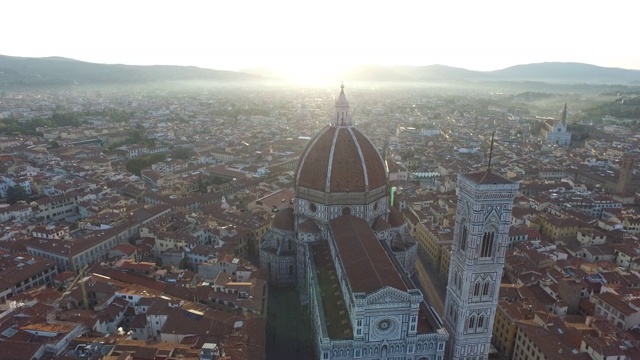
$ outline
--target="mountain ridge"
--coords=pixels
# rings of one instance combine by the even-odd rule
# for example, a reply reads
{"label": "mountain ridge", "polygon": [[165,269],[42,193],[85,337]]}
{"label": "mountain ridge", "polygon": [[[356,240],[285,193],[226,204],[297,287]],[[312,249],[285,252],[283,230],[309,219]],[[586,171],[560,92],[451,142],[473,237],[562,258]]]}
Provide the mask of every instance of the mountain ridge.
{"label": "mountain ridge", "polygon": [[[41,58],[19,57],[0,55],[0,86],[23,85],[54,85],[115,84],[172,81],[197,81],[240,82],[273,80],[285,76],[280,72],[270,67],[257,67],[240,71],[217,70],[192,66],[104,64],[87,62],[79,60],[54,56]],[[616,67],[604,67],[590,64],[574,62],[544,62],[540,63],[520,64],[501,69],[490,71],[479,71],[439,64],[427,65],[401,65],[385,66],[373,64],[355,66],[335,76],[336,79],[348,81],[397,82],[405,83],[414,82],[532,82],[563,84],[625,85],[636,86],[640,83],[640,70],[627,69]]]}
{"label": "mountain ridge", "polygon": [[135,83],[143,82],[168,81],[208,80],[221,81],[259,81],[264,79],[257,75],[238,72],[209,69],[192,66],[157,65],[147,65],[104,64],[87,62],[61,57],[49,57],[41,58],[19,57],[0,55],[0,85],[69,85]]}

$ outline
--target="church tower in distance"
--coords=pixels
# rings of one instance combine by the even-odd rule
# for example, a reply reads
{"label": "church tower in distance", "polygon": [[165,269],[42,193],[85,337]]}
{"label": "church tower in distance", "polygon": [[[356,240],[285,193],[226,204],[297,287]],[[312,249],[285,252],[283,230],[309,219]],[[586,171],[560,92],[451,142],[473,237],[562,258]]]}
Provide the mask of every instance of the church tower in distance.
{"label": "church tower in distance", "polygon": [[483,172],[458,175],[458,200],[445,306],[444,323],[450,336],[446,353],[448,359],[463,360],[486,360],[488,357],[502,274],[504,265],[513,204],[518,188],[517,184],[491,172],[490,168]]}

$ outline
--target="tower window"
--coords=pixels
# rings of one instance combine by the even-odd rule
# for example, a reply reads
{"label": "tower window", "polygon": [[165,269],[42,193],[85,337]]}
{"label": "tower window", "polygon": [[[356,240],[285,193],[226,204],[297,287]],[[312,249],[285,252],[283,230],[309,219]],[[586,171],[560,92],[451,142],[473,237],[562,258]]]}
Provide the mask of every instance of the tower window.
{"label": "tower window", "polygon": [[480,283],[478,282],[476,282],[474,286],[473,296],[475,297],[479,296],[480,292]]}
{"label": "tower window", "polygon": [[470,330],[474,328],[475,326],[475,316],[471,316],[469,320],[468,329]]}
{"label": "tower window", "polygon": [[479,329],[483,328],[484,322],[484,316],[482,315],[481,314],[478,318],[477,326]]}
{"label": "tower window", "polygon": [[485,232],[483,236],[483,238],[481,246],[480,257],[483,258],[493,257],[494,239],[494,232]]}
{"label": "tower window", "polygon": [[489,292],[490,285],[489,281],[486,281],[484,284],[482,294],[484,296],[488,296]]}
{"label": "tower window", "polygon": [[468,230],[466,225],[463,225],[462,230],[460,241],[460,248],[462,252],[466,251],[467,240],[468,234]]}

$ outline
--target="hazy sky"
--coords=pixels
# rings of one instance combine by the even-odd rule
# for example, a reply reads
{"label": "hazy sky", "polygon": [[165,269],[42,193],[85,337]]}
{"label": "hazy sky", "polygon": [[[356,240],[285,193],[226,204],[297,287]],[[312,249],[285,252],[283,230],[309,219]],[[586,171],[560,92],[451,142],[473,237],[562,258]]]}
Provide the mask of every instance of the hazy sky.
{"label": "hazy sky", "polygon": [[298,75],[319,74],[360,63],[426,65],[437,63],[477,70],[494,70],[517,64],[548,61],[576,61],[599,65],[640,69],[640,49],[637,45],[637,4],[633,1],[549,1],[545,0],[477,1],[433,0],[411,1],[367,1],[363,0],[287,1],[198,0],[164,1],[116,0],[52,1],[21,0],[2,2],[0,54],[31,57],[58,56],[103,63],[191,65],[230,70],[261,66],[278,66]]}

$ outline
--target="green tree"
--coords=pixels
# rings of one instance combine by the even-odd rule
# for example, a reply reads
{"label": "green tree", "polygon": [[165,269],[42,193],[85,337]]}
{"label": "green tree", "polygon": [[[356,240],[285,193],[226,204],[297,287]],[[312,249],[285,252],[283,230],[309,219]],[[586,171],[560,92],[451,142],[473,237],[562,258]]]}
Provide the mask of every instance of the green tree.
{"label": "green tree", "polygon": [[187,160],[194,154],[194,150],[190,148],[184,147],[180,147],[176,149],[174,153],[174,157],[179,158],[177,159]]}
{"label": "green tree", "polygon": [[7,201],[9,204],[13,204],[21,200],[25,200],[25,201],[29,200],[29,197],[26,191],[22,185],[18,184],[17,185],[9,187],[7,190]]}
{"label": "green tree", "polygon": [[157,162],[164,161],[167,155],[163,154],[155,154],[132,159],[126,162],[125,166],[126,170],[130,172],[139,176],[141,175],[141,170],[152,165]]}
{"label": "green tree", "polygon": [[148,147],[151,148],[155,148],[156,146],[156,139],[152,138],[147,138],[144,140],[144,144]]}
{"label": "green tree", "polygon": [[199,176],[197,181],[198,191],[200,191],[202,193],[206,193],[207,191],[207,183],[203,180],[202,176]]}

